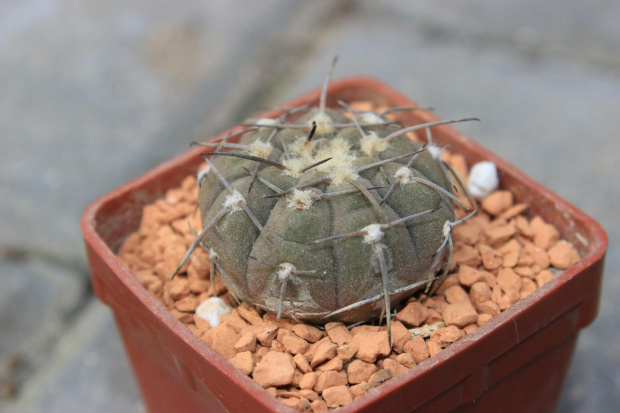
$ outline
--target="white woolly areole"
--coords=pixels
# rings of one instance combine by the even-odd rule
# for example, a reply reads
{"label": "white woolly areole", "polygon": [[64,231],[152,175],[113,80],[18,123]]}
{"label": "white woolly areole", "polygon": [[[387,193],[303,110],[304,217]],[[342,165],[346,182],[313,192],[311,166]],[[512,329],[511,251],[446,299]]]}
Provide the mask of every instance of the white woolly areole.
{"label": "white woolly areole", "polygon": [[313,140],[307,143],[307,137],[303,137],[296,139],[293,143],[288,146],[289,151],[297,154],[302,157],[311,157],[314,151],[318,141]]}
{"label": "white woolly areole", "polygon": [[329,171],[329,175],[332,179],[332,183],[339,185],[345,184],[350,182],[358,178],[358,175],[353,168],[344,166],[338,166],[333,168]]}
{"label": "white woolly areole", "polygon": [[284,171],[285,174],[291,176],[298,179],[301,175],[301,171],[306,165],[306,160],[299,158],[294,158],[290,159],[287,159],[282,162],[284,166],[288,169]]}
{"label": "white woolly areole", "polygon": [[426,149],[431,154],[433,158],[437,160],[441,160],[442,158],[442,152],[441,148],[438,147],[433,145],[429,145]]}
{"label": "white woolly areole", "polygon": [[452,224],[450,221],[446,221],[444,224],[442,231],[444,237],[447,237],[450,233],[452,228]]}
{"label": "white woolly areole", "polygon": [[360,143],[361,151],[368,155],[373,155],[380,152],[384,151],[387,147],[388,143],[383,140],[377,136],[375,132],[371,132],[361,139]]}
{"label": "white woolly areole", "polygon": [[255,123],[258,126],[270,126],[279,124],[277,119],[265,118],[259,118],[261,119],[257,119]]}
{"label": "white woolly areole", "polygon": [[225,199],[224,208],[230,209],[231,212],[237,211],[242,209],[241,205],[245,202],[245,198],[237,190],[233,190],[233,193],[228,195]]}
{"label": "white woolly areole", "polygon": [[364,112],[360,114],[360,119],[362,123],[374,124],[379,123],[383,123],[383,119],[377,114],[373,112]]}
{"label": "white woolly areole", "polygon": [[496,166],[493,162],[487,161],[483,161],[473,165],[470,171],[467,185],[470,194],[477,199],[483,199],[499,187],[499,179]]}
{"label": "white woolly areole", "polygon": [[330,116],[322,112],[318,112],[308,121],[307,125],[311,127],[313,122],[316,122],[317,126],[316,133],[319,134],[324,134],[332,132],[334,130],[333,126],[333,122]]}
{"label": "white woolly areole", "polygon": [[405,184],[411,182],[411,178],[413,174],[413,173],[408,167],[404,166],[400,168],[395,172],[394,176],[401,184]]}
{"label": "white woolly areole", "polygon": [[380,228],[380,224],[370,224],[361,230],[367,233],[364,236],[364,243],[369,243],[367,244],[378,242],[383,238],[384,234]]}
{"label": "white woolly areole", "polygon": [[336,137],[329,142],[330,150],[333,153],[349,154],[350,150],[350,144],[348,141],[341,137]]}
{"label": "white woolly areole", "polygon": [[199,171],[197,175],[197,181],[200,183],[204,177],[208,174],[212,166],[208,165],[207,166]]}
{"label": "white woolly areole", "polygon": [[331,158],[329,161],[321,165],[317,166],[317,170],[327,173],[331,176],[331,170],[337,167],[344,167],[351,168],[353,161],[358,158],[350,152],[350,145],[344,138],[338,137],[320,146],[314,156],[313,163],[324,159]]}
{"label": "white woolly areole", "polygon": [[301,190],[295,189],[287,198],[287,207],[299,210],[304,210],[308,209],[312,206],[313,202],[313,192],[310,190]]}
{"label": "white woolly areole", "polygon": [[232,312],[233,308],[226,303],[225,301],[218,297],[210,297],[203,302],[196,308],[195,315],[207,321],[212,328],[217,326],[220,322],[223,316]]}
{"label": "white woolly areole", "polygon": [[284,280],[290,277],[291,273],[297,269],[294,265],[284,262],[286,263],[281,263],[278,267],[280,268],[277,272],[279,279],[283,281]]}
{"label": "white woolly areole", "polygon": [[251,155],[263,158],[268,158],[272,151],[273,147],[270,143],[257,140],[250,144],[250,148],[249,152]]}

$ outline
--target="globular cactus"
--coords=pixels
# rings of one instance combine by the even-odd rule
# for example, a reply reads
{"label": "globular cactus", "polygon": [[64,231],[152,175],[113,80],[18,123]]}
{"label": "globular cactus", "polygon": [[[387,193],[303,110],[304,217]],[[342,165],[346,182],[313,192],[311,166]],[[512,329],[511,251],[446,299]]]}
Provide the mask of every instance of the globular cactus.
{"label": "globular cactus", "polygon": [[439,279],[438,272],[446,273],[452,251],[451,228],[459,222],[455,217],[454,204],[468,209],[453,193],[455,185],[437,147],[412,141],[405,134],[416,129],[427,129],[438,124],[468,120],[444,121],[404,128],[386,118],[386,113],[355,112],[342,101],[338,110],[325,108],[329,73],[324,84],[319,107],[290,109],[278,119],[259,119],[243,132],[240,143],[229,143],[230,136],[218,142],[202,144],[217,151],[203,154],[209,165],[199,175],[199,205],[203,228],[179,268],[200,243],[210,251],[212,263],[216,267],[231,295],[269,312],[299,320],[358,322],[386,313],[389,327],[390,308],[405,297]]}

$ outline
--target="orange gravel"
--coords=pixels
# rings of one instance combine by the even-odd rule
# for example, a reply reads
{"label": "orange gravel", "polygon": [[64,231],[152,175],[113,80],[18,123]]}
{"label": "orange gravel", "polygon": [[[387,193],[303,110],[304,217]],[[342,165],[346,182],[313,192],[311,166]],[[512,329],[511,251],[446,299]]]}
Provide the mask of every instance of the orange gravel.
{"label": "orange gravel", "polygon": [[[207,344],[287,406],[303,411],[324,412],[348,403],[389,379],[399,375],[469,334],[552,279],[555,274],[577,262],[580,256],[571,244],[560,239],[559,231],[538,216],[529,216],[527,204],[514,204],[513,194],[505,190],[497,190],[481,202],[478,214],[453,230],[454,254],[450,273],[432,297],[419,293],[400,304],[392,324],[392,347],[388,342],[386,327],[367,324],[348,327],[340,323],[329,323],[324,326],[313,326],[288,320],[276,322],[276,318],[244,303],[238,306],[228,294],[217,276],[214,287],[209,280],[210,264],[208,254],[199,248],[173,281],[170,276],[195,238],[191,228],[197,231],[202,227],[195,208],[198,190],[195,177],[189,175],[179,187],[167,191],[164,198],[144,207],[139,229],[125,240],[117,255],[144,287],[161,301],[171,313]],[[198,305],[213,295],[213,291],[235,309],[222,318],[218,326],[211,328],[207,321],[194,314]],[[444,157],[465,179],[468,167],[462,156],[445,151]]]}

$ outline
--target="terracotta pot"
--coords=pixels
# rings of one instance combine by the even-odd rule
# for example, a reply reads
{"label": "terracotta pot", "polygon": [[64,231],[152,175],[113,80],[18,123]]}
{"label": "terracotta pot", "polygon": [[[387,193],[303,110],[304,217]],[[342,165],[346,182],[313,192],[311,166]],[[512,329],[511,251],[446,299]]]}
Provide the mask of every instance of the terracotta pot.
{"label": "terracotta pot", "polygon": [[[499,170],[502,187],[514,192],[516,201],[529,203],[530,210],[558,228],[563,238],[573,243],[583,258],[556,278],[485,325],[440,353],[339,410],[343,412],[388,412],[469,410],[514,412],[533,411],[552,411],[557,403],[579,332],[593,321],[597,314],[607,237],[598,223],[512,166],[448,125],[434,128],[434,141],[466,156],[469,165],[482,160],[494,161]],[[202,159],[197,155],[205,148],[198,148],[180,155],[94,201],[83,213],[82,225],[95,293],[113,312],[147,407],[150,411],[253,412],[281,412],[289,410],[211,349],[174,318],[158,300],[145,290],[114,254],[124,239],[138,227],[143,206],[162,196],[167,189],[178,186],[187,175],[195,173]],[[396,106],[416,104],[377,80],[356,77],[335,82],[330,86],[329,97],[347,101],[369,100],[381,105]],[[416,111],[401,113],[403,125],[438,120],[431,112]],[[291,106],[318,102],[320,90],[316,90],[285,104]],[[260,117],[270,117],[280,113],[271,110]]]}

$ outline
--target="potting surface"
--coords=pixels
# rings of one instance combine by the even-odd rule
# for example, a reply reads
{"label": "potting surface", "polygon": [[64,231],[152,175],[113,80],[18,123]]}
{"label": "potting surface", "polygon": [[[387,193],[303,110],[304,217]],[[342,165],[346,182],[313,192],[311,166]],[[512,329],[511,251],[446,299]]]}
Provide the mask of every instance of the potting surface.
{"label": "potting surface", "polygon": [[[386,381],[403,373],[475,330],[552,279],[555,275],[579,261],[578,251],[569,243],[560,239],[558,230],[538,216],[528,216],[528,204],[515,204],[513,194],[506,190],[497,190],[481,200],[479,213],[453,231],[455,250],[450,273],[432,297],[420,292],[399,306],[392,327],[392,347],[388,343],[387,327],[374,322],[348,327],[334,322],[316,327],[291,320],[277,321],[275,316],[245,304],[238,306],[217,277],[215,286],[210,285],[209,251],[198,249],[174,280],[171,275],[202,227],[196,207],[198,186],[195,176],[188,176],[178,188],[169,189],[161,199],[144,207],[139,228],[126,239],[119,249],[119,258],[134,274],[143,286],[153,294],[184,324],[198,337],[287,406],[300,410],[318,412],[345,405]],[[213,326],[195,310],[216,292],[234,309]],[[462,155],[453,154],[446,150],[443,157],[457,172],[463,182],[467,182],[468,166]],[[366,102],[351,102],[356,110],[381,112],[387,108],[377,108]],[[461,199],[467,203],[461,187]]]}
{"label": "potting surface", "polygon": [[612,207],[620,202],[616,108],[620,108],[618,2],[571,2],[563,4],[529,1],[512,4],[501,2],[454,4],[427,2],[245,2],[233,12],[225,2],[150,2],[92,1],[76,6],[69,2],[24,1],[3,3],[0,15],[0,76],[4,98],[0,99],[1,148],[0,153],[0,243],[3,283],[0,292],[0,408],[4,411],[144,411],[143,405],[109,310],[93,299],[78,221],[88,202],[187,148],[190,141],[216,134],[236,121],[321,84],[324,69],[335,53],[341,56],[335,77],[359,73],[383,79],[419,101],[439,108],[442,116],[480,115],[482,124],[462,126],[467,133],[598,220],[610,234],[611,240],[599,319],[582,333],[559,407],[562,412],[613,411],[620,401],[620,354],[615,347],[600,344],[620,342],[620,324],[615,303],[620,290],[620,280],[613,276],[620,266],[620,219]]}

